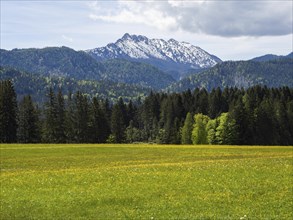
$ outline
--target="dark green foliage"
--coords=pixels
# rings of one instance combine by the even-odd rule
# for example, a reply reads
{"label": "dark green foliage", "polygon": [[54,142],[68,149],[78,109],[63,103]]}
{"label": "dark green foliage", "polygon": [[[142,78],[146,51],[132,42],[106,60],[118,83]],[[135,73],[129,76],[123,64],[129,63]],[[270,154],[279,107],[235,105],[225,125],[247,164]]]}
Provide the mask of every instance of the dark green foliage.
{"label": "dark green foliage", "polygon": [[[270,88],[258,86],[252,87],[246,90],[234,88],[216,89],[210,93],[204,89],[197,89],[193,92],[189,91],[179,94],[151,93],[144,101],[126,102],[121,98],[112,106],[108,100],[100,99],[96,97],[92,98],[85,94],[78,91],[73,95],[69,94],[64,96],[62,92],[55,93],[52,88],[48,92],[45,105],[37,109],[30,96],[25,96],[19,104],[19,109],[17,110],[16,98],[12,84],[8,81],[1,81],[0,100],[0,117],[1,142],[36,142],[41,140],[45,142],[56,143],[64,142],[69,143],[98,143],[109,142],[113,143],[136,142],[154,142],[168,144],[190,144],[192,139],[193,144],[208,144],[267,145],[293,145],[293,89],[288,87],[276,88]],[[191,115],[196,115],[193,123]],[[38,132],[42,124],[42,134]],[[18,126],[18,134],[16,138],[16,127]]]}
{"label": "dark green foliage", "polygon": [[16,95],[12,82],[8,80],[4,81],[0,81],[0,143],[12,143],[17,141],[17,106]]}

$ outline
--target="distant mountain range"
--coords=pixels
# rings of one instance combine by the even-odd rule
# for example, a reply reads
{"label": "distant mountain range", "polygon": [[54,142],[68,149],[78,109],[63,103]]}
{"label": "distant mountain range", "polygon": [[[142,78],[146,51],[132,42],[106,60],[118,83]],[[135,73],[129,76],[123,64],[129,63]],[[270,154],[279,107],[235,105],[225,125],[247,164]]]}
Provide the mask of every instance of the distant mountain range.
{"label": "distant mountain range", "polygon": [[269,61],[280,59],[289,58],[293,58],[293,52],[292,52],[286,56],[280,56],[272,54],[269,54],[258,57],[251,59],[252,61],[256,61],[260,62]]}
{"label": "distant mountain range", "polygon": [[217,57],[210,54],[199,47],[186,42],[179,42],[173,39],[166,41],[162,39],[150,39],[144,36],[138,35],[129,35],[127,32],[122,38],[117,40],[115,43],[111,43],[106,46],[85,51],[100,62],[100,60],[119,59],[124,59],[128,60],[148,63],[170,74],[173,78],[177,80],[183,77],[186,73],[192,69],[196,69],[196,70],[209,68],[222,61]]}
{"label": "distant mountain range", "polygon": [[198,87],[210,90],[216,87],[241,87],[246,88],[258,84],[274,87],[285,86],[293,87],[293,52],[286,56],[267,55],[247,61],[228,61],[224,62],[200,48],[185,42],[179,42],[173,39],[167,41],[159,39],[149,39],[143,36],[126,34],[121,38],[105,47],[84,51],[76,51],[67,47],[51,47],[40,49],[28,49],[0,50],[0,79],[13,79],[18,94],[33,94],[39,102],[51,85],[56,90],[61,87],[65,92],[81,90],[91,96],[98,95],[104,98],[116,99],[121,96],[127,99],[142,97],[152,91],[164,91],[177,92]]}

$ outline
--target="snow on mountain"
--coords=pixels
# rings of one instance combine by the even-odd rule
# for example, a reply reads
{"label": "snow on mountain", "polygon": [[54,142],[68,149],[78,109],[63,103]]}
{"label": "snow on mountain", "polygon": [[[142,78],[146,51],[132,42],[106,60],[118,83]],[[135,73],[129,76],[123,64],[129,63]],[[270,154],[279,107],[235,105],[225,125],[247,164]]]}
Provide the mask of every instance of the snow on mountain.
{"label": "snow on mountain", "polygon": [[[127,33],[120,39],[118,39],[115,43],[111,43],[106,46],[85,51],[98,60],[105,60],[118,58],[146,62],[158,67],[167,72],[185,72],[191,69],[196,69],[209,68],[222,61],[219,58],[208,53],[199,47],[198,47],[186,42],[179,42],[173,39],[166,41],[162,39],[150,39],[144,36],[138,35],[130,35]],[[173,78],[178,78],[181,76],[176,76]]]}

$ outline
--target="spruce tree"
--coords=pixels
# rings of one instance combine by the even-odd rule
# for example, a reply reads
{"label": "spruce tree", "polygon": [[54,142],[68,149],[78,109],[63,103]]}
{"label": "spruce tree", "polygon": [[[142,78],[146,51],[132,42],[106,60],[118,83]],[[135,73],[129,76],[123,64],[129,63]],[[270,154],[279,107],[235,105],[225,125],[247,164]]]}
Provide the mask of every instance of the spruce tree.
{"label": "spruce tree", "polygon": [[111,131],[114,138],[114,142],[116,143],[120,143],[124,142],[125,138],[125,130],[126,128],[124,107],[123,101],[119,100],[121,101],[117,103],[113,106],[111,118]]}
{"label": "spruce tree", "polygon": [[90,120],[89,111],[89,107],[88,98],[79,91],[75,94],[74,101],[74,109],[75,107],[74,116],[74,127],[75,141],[78,143],[86,143],[90,142],[90,135],[91,137],[89,126],[89,118]]}
{"label": "spruce tree", "polygon": [[91,141],[95,143],[101,143],[106,142],[108,135],[109,137],[110,131],[109,124],[105,113],[96,97],[94,97],[91,104],[90,117],[90,133],[92,134]]}
{"label": "spruce tree", "polygon": [[71,92],[69,92],[67,102],[65,114],[65,123],[64,121],[65,132],[66,142],[68,143],[72,143],[76,141],[75,134],[75,128],[76,122],[75,124],[76,119],[75,116],[76,116],[75,112],[76,110],[74,105],[73,96]]}
{"label": "spruce tree", "polygon": [[216,88],[218,89],[213,89],[209,96],[209,117],[211,117],[213,119],[217,117],[221,114],[222,110],[222,94],[220,88]]}
{"label": "spruce tree", "polygon": [[57,117],[58,125],[56,128],[56,142],[60,143],[64,143],[66,142],[65,125],[66,116],[65,107],[65,103],[64,98],[62,94],[61,89],[60,89],[57,95],[56,109],[57,113]]}
{"label": "spruce tree", "polygon": [[229,114],[232,119],[236,121],[237,126],[234,128],[237,129],[238,136],[238,140],[235,142],[239,145],[246,145],[251,143],[252,133],[252,129],[249,125],[249,119],[246,110],[242,101],[242,97],[240,97],[236,102],[234,107],[231,109]]}
{"label": "spruce tree", "polygon": [[17,131],[18,142],[23,143],[36,143],[40,142],[40,134],[39,119],[37,110],[32,101],[31,96],[24,96],[22,100],[19,105],[18,124],[18,133]]}
{"label": "spruce tree", "polygon": [[45,142],[50,143],[57,143],[58,141],[58,137],[57,133],[59,125],[58,119],[58,115],[57,106],[56,97],[54,93],[52,88],[50,88],[47,97],[48,101],[45,104],[45,108],[44,112],[45,114],[45,118],[43,136]]}
{"label": "spruce tree", "polygon": [[17,106],[16,95],[12,82],[8,80],[4,80],[6,81],[0,81],[0,143],[12,143],[17,141]]}

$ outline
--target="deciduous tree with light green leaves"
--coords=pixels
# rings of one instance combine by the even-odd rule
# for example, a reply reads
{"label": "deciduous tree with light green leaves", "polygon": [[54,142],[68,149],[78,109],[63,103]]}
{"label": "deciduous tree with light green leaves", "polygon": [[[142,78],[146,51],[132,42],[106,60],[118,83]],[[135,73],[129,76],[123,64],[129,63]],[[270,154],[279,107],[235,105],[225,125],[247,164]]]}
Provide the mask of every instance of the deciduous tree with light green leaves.
{"label": "deciduous tree with light green leaves", "polygon": [[216,134],[216,130],[219,124],[219,120],[216,118],[217,119],[209,120],[209,122],[208,122],[206,127],[207,133],[207,139],[209,144],[218,144],[218,142]]}
{"label": "deciduous tree with light green leaves", "polygon": [[225,144],[232,145],[237,143],[238,139],[238,131],[236,122],[234,118],[229,117],[229,113],[222,113],[218,119],[219,120],[219,124],[216,130],[216,136],[218,144]]}
{"label": "deciduous tree with light green leaves", "polygon": [[206,127],[207,124],[210,119],[208,116],[201,114],[197,114],[194,116],[194,120],[195,122],[193,127],[192,136],[192,143],[196,145],[199,144],[208,144],[207,134]]}

